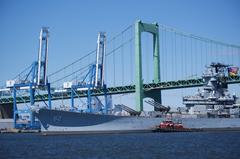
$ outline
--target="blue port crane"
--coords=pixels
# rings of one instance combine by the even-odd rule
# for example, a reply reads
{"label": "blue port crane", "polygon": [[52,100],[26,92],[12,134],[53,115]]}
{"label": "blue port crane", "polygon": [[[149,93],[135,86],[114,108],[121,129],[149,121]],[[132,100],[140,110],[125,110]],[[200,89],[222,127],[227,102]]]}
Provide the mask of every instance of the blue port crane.
{"label": "blue port crane", "polygon": [[[51,109],[51,100],[50,83],[48,83],[47,78],[47,74],[48,52],[48,47],[49,29],[46,27],[42,27],[40,33],[39,41],[38,60],[33,62],[30,70],[26,75],[25,77],[16,81],[11,89],[13,90],[13,99],[14,115],[13,113],[14,119],[14,127],[24,129],[22,128],[29,129],[37,129],[41,128],[39,123],[36,119],[34,115],[33,110],[36,106],[35,105],[35,96],[38,90],[45,91],[49,92],[48,93],[48,104],[44,101],[45,104],[47,108]],[[26,103],[25,102],[27,108],[22,109],[18,108],[17,103],[17,92],[22,90],[27,90],[28,93],[29,91],[30,101],[30,106]],[[30,118],[26,120],[20,118],[21,114],[28,114]]]}
{"label": "blue port crane", "polygon": [[92,107],[92,98],[96,98],[98,99],[94,99],[100,102],[101,103],[98,97],[93,97],[93,90],[96,89],[102,89],[104,93],[105,101],[105,105],[101,104],[103,105],[103,109],[102,107],[101,110],[104,114],[107,114],[108,110],[107,90],[106,85],[104,82],[104,67],[106,51],[106,33],[104,32],[99,32],[98,35],[97,45],[96,54],[96,63],[90,66],[88,72],[81,82],[71,86],[71,109],[74,110],[74,99],[77,94],[76,92],[79,90],[87,90],[87,110],[84,111],[89,112],[94,112],[94,111]]}

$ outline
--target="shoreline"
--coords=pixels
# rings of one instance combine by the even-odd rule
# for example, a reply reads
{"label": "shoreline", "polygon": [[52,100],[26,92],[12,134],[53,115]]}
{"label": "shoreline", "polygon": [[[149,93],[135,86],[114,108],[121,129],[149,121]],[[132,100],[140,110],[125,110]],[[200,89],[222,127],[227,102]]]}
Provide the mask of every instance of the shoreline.
{"label": "shoreline", "polygon": [[168,129],[162,130],[153,129],[149,130],[120,130],[102,131],[54,131],[56,132],[52,131],[46,132],[45,131],[41,132],[40,130],[29,130],[11,129],[6,129],[0,130],[0,134],[19,134],[21,133],[26,134],[31,133],[36,134],[40,134],[44,136],[59,135],[88,135],[103,134],[101,135],[108,134],[124,134],[143,133],[179,133],[186,132],[190,133],[199,132],[240,132],[240,127],[236,127],[238,128],[200,128],[194,129],[176,130],[172,130]]}

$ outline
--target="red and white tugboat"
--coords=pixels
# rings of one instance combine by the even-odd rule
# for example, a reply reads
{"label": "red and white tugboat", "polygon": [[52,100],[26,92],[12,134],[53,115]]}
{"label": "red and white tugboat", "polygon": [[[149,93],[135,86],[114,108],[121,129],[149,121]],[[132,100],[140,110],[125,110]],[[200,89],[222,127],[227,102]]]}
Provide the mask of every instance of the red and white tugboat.
{"label": "red and white tugboat", "polygon": [[184,132],[195,131],[193,130],[197,131],[194,129],[184,128],[183,124],[179,121],[178,122],[174,122],[171,120],[166,120],[164,121],[163,121],[159,124],[161,125],[156,126],[156,128],[152,131],[155,132]]}

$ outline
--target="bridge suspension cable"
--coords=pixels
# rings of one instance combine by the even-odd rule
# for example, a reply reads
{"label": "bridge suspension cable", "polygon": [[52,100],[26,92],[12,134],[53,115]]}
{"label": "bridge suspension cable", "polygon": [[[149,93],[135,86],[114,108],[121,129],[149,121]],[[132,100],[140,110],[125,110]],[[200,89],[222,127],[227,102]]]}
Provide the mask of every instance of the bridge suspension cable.
{"label": "bridge suspension cable", "polygon": [[160,24],[159,23],[160,37],[160,44],[161,78],[162,81],[173,81],[183,79],[185,79],[194,75],[199,78],[202,74],[201,70],[204,70],[204,66],[206,66],[213,62],[217,63],[218,62],[238,66],[240,66],[240,46],[222,42],[202,37],[192,34],[180,31],[174,28]]}
{"label": "bridge suspension cable", "polygon": [[[50,80],[52,84],[56,84],[58,82],[62,81],[62,82],[72,76],[74,76],[68,80],[72,80],[76,79],[77,81],[77,77],[76,76],[83,74],[87,69],[90,65],[94,64],[94,58],[91,58],[91,56],[95,54],[96,50],[96,49],[92,51],[83,56],[71,63],[65,66],[54,72],[49,74],[48,76],[49,80],[50,78],[53,80]],[[123,38],[125,33],[129,31],[133,26],[134,25],[129,25],[129,26],[109,40],[107,40],[107,45],[113,45],[113,48],[109,51],[107,50],[106,56],[114,55],[113,56],[113,65],[114,69],[113,73],[115,78],[113,81],[116,81],[116,62],[117,63],[115,58],[116,58],[115,52],[116,52],[121,49],[122,51],[122,59],[121,57],[120,61],[124,62],[124,54],[123,56],[124,50],[124,46],[125,46],[134,39],[132,38],[131,38],[125,41],[124,40]],[[119,39],[121,39],[121,43],[115,46],[115,42]],[[123,69],[121,74],[123,75],[122,81],[124,82],[124,69]],[[74,67],[74,65],[78,65],[76,64],[80,63],[82,67]],[[60,75],[59,79],[55,76]],[[122,68],[124,68],[123,64],[122,63]],[[85,66],[82,65],[85,63]],[[113,84],[116,85],[116,83]],[[62,75],[59,74],[64,74]]]}

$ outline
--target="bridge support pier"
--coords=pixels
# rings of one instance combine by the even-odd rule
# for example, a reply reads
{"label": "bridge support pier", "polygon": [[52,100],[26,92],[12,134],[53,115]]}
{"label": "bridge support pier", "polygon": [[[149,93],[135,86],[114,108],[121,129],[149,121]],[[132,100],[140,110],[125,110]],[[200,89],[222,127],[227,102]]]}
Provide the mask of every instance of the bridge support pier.
{"label": "bridge support pier", "polygon": [[[148,97],[151,98],[156,102],[161,104],[162,102],[161,95],[161,91],[159,90],[150,90],[152,91],[144,92],[144,97]],[[155,106],[154,109],[155,111],[159,111]]]}
{"label": "bridge support pier", "polygon": [[11,103],[7,104],[0,104],[0,119],[4,119],[13,118],[13,104]]}
{"label": "bridge support pier", "polygon": [[[153,36],[153,47],[154,53],[153,51],[154,70],[154,82],[156,83],[160,82],[160,67],[159,44],[159,33],[158,24],[156,23],[152,24],[142,23],[141,21],[137,21],[135,24],[135,55],[136,75],[136,100],[136,110],[138,111],[142,111],[143,109],[143,97],[144,99],[143,88],[142,69],[142,63],[141,44],[141,33],[143,32],[147,32],[152,34]],[[156,98],[159,98],[157,102],[161,103],[161,92],[160,90],[157,96],[156,94]]]}

